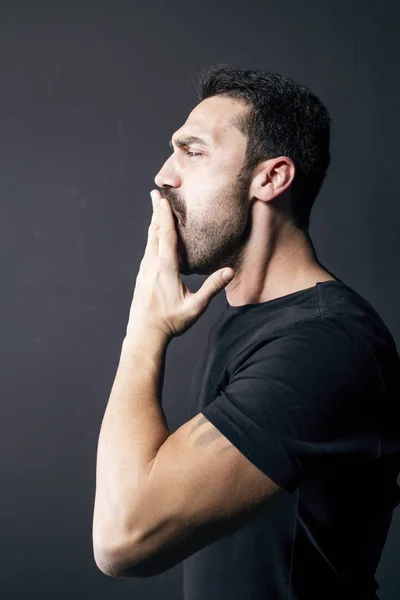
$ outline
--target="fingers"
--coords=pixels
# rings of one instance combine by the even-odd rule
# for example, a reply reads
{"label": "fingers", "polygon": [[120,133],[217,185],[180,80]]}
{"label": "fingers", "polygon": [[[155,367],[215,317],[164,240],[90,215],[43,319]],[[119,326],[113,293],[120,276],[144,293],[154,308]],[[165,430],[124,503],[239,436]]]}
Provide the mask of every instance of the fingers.
{"label": "fingers", "polygon": [[161,197],[161,193],[157,190],[152,190],[150,193],[152,202],[153,210],[151,222],[148,231],[148,238],[145,252],[145,256],[150,258],[151,261],[157,259],[162,263],[164,268],[172,267],[174,269],[178,269],[177,244],[177,235],[174,222],[172,209],[167,199]]}
{"label": "fingers", "polygon": [[177,246],[177,235],[174,222],[172,209],[167,199],[161,198],[160,194],[159,211],[159,220],[160,228],[158,232],[158,238],[159,242],[158,253],[159,260],[167,267],[170,267],[174,269],[178,269]]}

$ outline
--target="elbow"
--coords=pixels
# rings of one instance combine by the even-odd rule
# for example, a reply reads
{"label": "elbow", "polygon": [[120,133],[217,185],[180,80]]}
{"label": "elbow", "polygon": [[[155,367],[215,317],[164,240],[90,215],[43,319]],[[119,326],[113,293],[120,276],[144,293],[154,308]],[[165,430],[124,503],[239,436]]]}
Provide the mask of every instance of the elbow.
{"label": "elbow", "polygon": [[119,560],[112,556],[94,550],[94,558],[97,566],[101,572],[109,577],[118,578],[146,578],[154,575],[155,573],[150,569],[140,564],[135,564],[131,562],[122,564]]}
{"label": "elbow", "polygon": [[107,556],[95,550],[94,555],[95,562],[99,570],[104,574],[110,577],[120,577],[119,572],[115,563]]}
{"label": "elbow", "polygon": [[101,572],[106,575],[110,577],[118,577],[118,566],[115,561],[109,549],[106,549],[105,546],[96,541],[95,535],[93,537],[93,555],[96,565]]}
{"label": "elbow", "polygon": [[133,545],[129,545],[129,554],[127,551],[127,545],[117,544],[118,543],[110,544],[109,539],[107,544],[101,542],[93,535],[93,553],[95,562],[100,571],[107,576],[115,578],[134,577],[144,577],[148,576],[141,571],[141,563],[136,557],[132,550]]}
{"label": "elbow", "polygon": [[121,560],[115,553],[94,547],[93,549],[94,559],[97,566],[100,571],[108,577],[119,578],[131,576],[135,576],[134,573],[133,565],[128,569],[121,564]]}
{"label": "elbow", "polygon": [[93,524],[92,535],[93,556],[97,567],[104,574],[110,577],[118,577],[118,566],[114,557],[115,553],[115,544],[110,544],[111,536],[104,534],[98,527],[97,529]]}

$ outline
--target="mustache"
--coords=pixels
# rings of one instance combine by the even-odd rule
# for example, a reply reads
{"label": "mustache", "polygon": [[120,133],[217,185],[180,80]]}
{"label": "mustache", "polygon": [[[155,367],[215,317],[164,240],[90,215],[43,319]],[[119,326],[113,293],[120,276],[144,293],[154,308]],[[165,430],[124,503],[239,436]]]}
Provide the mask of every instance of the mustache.
{"label": "mustache", "polygon": [[161,190],[160,189],[161,196],[167,199],[170,204],[172,209],[176,212],[178,213],[180,212],[178,208],[177,209],[177,204],[179,207],[179,202],[176,202],[176,198],[174,194],[169,191]]}

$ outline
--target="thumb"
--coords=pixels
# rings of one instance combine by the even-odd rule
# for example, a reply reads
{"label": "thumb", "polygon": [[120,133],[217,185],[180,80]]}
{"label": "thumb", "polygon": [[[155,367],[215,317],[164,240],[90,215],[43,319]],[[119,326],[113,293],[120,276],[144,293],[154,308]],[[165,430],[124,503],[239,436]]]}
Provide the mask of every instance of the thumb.
{"label": "thumb", "polygon": [[232,280],[236,273],[231,269],[226,267],[215,272],[207,278],[199,290],[193,295],[193,299],[199,308],[205,309],[211,300]]}

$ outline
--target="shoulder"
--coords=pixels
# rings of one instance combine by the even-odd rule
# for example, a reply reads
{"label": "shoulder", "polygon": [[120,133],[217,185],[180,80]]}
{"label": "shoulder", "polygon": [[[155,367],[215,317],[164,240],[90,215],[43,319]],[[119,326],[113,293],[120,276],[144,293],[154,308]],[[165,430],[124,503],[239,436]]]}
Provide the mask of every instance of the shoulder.
{"label": "shoulder", "polygon": [[342,322],[325,317],[317,317],[299,321],[283,328],[279,328],[265,336],[261,334],[259,338],[241,352],[231,366],[228,378],[229,386],[242,387],[251,385],[253,392],[258,389],[280,397],[284,406],[291,396],[298,397],[303,394],[315,403],[347,403],[351,397],[352,404],[368,397],[375,399],[383,394],[383,386],[379,369],[374,356],[369,347]]}

